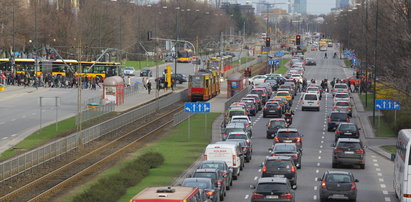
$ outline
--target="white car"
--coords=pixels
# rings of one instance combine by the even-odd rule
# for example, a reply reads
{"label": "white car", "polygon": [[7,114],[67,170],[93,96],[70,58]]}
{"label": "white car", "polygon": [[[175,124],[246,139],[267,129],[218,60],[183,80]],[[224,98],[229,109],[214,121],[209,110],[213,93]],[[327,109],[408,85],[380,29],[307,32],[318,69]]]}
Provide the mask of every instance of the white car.
{"label": "white car", "polygon": [[334,101],[334,103],[338,101],[344,101],[349,102],[351,101],[351,97],[349,93],[336,93],[333,99]]}
{"label": "white car", "polygon": [[251,120],[248,116],[244,115],[235,115],[234,117],[233,115],[230,122],[235,121],[243,121],[247,123],[246,127],[247,126],[248,127],[252,127],[252,123]]}
{"label": "white car", "polygon": [[317,93],[305,93],[302,97],[301,101],[301,105],[302,109],[301,110],[303,111],[307,109],[315,109],[316,111],[320,111],[320,99]]}
{"label": "white car", "polygon": [[321,100],[322,94],[321,96],[320,88],[315,86],[309,86],[306,91],[306,93],[314,93],[318,95]]}
{"label": "white car", "polygon": [[291,79],[295,79],[297,81],[301,83],[303,82],[303,79],[301,75],[299,74],[292,74],[291,77]]}
{"label": "white car", "polygon": [[249,82],[254,85],[256,85],[264,83],[267,77],[266,75],[257,75],[249,79]]}
{"label": "white car", "polygon": [[125,67],[123,73],[124,71],[124,75],[133,75],[134,77],[135,73],[135,69],[132,67]]}

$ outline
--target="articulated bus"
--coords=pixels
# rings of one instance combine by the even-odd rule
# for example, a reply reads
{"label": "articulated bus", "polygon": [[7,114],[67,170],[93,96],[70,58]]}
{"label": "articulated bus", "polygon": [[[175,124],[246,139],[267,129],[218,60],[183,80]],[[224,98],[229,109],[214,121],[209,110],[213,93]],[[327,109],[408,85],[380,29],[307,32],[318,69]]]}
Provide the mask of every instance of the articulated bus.
{"label": "articulated bus", "polygon": [[411,148],[411,129],[403,129],[399,131],[396,147],[396,154],[394,162],[394,176],[393,185],[395,194],[399,198],[401,202],[411,202],[411,152],[410,154]]}
{"label": "articulated bus", "polygon": [[191,49],[185,49],[177,51],[177,59],[176,59],[178,63],[189,63],[191,62],[193,57],[193,53]]}
{"label": "articulated bus", "polygon": [[89,77],[97,77],[101,80],[105,80],[106,76],[107,77],[119,75],[120,69],[120,63],[112,62],[80,62],[80,63],[82,67],[82,73],[75,73],[76,76],[81,76],[86,75]]}

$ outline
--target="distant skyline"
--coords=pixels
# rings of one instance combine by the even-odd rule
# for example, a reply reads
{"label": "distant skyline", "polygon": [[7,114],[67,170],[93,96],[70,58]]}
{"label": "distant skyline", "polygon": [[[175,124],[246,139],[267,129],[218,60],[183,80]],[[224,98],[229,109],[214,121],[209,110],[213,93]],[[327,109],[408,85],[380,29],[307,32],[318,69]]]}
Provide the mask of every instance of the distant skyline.
{"label": "distant skyline", "polygon": [[[307,13],[309,14],[313,14],[317,15],[322,14],[327,14],[331,12],[331,9],[336,7],[336,1],[334,0],[307,0]],[[266,0],[266,2],[275,3],[285,3],[289,1],[287,0]],[[247,2],[245,1],[251,2],[255,2],[259,0],[238,0],[236,1],[241,4],[245,4]],[[281,8],[287,10],[288,5],[277,5],[274,7],[279,8]],[[233,2],[233,0],[228,0],[229,2]]]}

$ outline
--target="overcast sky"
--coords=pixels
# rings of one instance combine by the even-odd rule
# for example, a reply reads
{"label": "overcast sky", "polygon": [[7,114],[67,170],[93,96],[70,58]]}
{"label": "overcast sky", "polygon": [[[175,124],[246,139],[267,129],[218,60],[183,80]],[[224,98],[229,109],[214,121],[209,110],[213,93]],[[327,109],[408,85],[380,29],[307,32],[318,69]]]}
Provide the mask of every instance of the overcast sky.
{"label": "overcast sky", "polygon": [[307,12],[310,14],[326,14],[330,12],[332,10],[330,9],[335,7],[335,0],[307,0]]}

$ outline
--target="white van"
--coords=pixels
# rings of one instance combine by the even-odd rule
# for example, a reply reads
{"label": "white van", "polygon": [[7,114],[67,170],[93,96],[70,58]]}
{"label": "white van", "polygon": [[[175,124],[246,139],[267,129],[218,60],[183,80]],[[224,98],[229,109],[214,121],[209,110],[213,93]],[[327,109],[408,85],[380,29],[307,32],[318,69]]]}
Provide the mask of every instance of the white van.
{"label": "white van", "polygon": [[316,111],[320,111],[320,99],[317,93],[306,93],[302,96],[301,101],[301,103],[302,109],[300,110],[304,111],[306,109],[315,109]]}
{"label": "white van", "polygon": [[230,144],[209,144],[206,148],[204,156],[205,161],[206,160],[221,160],[226,162],[228,166],[232,168],[233,170],[233,179],[237,179],[239,175],[240,171],[241,161],[240,157],[242,153],[238,145]]}
{"label": "white van", "polygon": [[410,160],[411,150],[411,129],[403,129],[399,131],[396,146],[397,150],[394,162],[394,178],[393,183],[395,194],[399,198],[401,202],[411,202],[411,164]]}

